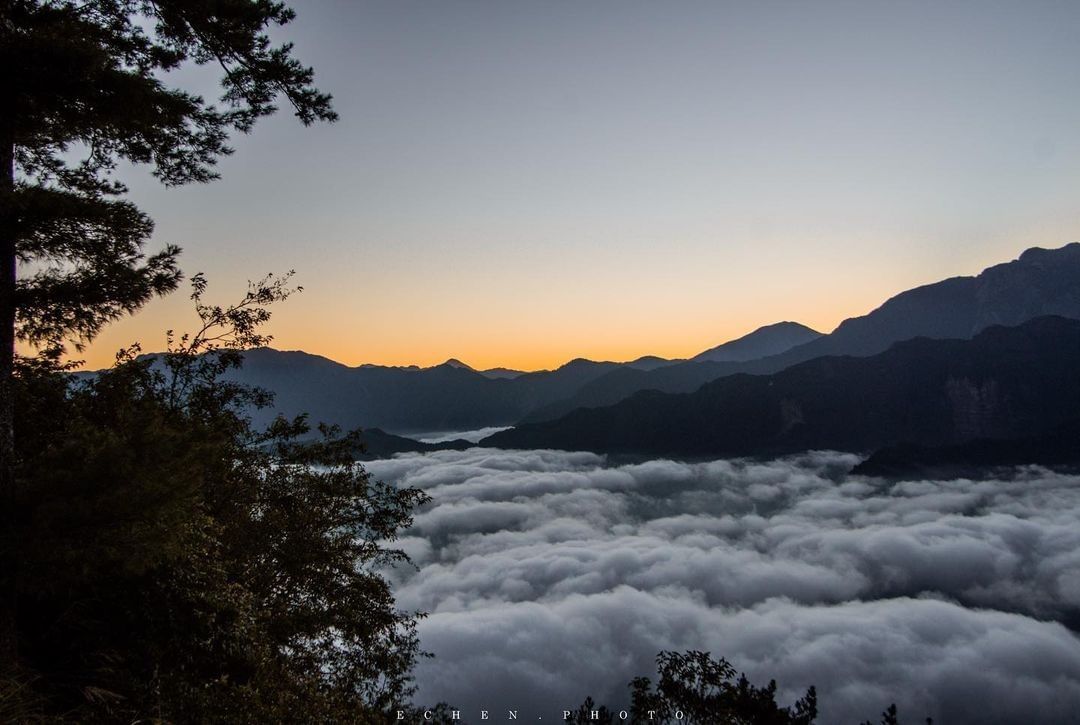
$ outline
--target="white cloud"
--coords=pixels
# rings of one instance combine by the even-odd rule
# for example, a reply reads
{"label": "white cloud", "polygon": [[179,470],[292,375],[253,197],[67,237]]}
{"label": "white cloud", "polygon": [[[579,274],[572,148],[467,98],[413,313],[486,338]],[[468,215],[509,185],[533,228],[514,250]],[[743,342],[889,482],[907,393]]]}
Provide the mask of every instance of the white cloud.
{"label": "white cloud", "polygon": [[395,572],[399,604],[432,613],[421,625],[422,645],[437,656],[419,668],[420,701],[448,700],[469,711],[514,707],[540,715],[579,705],[585,695],[622,705],[630,677],[653,672],[652,659],[660,649],[709,649],[757,679],[777,678],[788,702],[812,684],[818,687],[824,722],[860,722],[896,700],[908,722],[931,716],[938,722],[1069,722],[1080,708],[1080,641],[1065,625],[1080,621],[1080,478],[1030,468],[1007,480],[888,482],[844,475],[856,458],[820,452],[764,463],[729,461],[684,463],[662,460],[614,466],[592,453],[475,449],[371,462],[375,476],[425,488],[433,497],[404,542],[420,569]]}

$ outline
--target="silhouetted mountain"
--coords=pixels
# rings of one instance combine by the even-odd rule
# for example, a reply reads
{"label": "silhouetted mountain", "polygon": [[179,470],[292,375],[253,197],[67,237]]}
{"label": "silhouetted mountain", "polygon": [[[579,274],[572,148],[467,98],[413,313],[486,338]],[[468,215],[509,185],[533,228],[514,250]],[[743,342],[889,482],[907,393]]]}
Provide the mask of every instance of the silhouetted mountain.
{"label": "silhouetted mountain", "polygon": [[479,371],[481,375],[491,379],[513,379],[525,374],[524,371],[515,370],[502,367],[497,367],[490,369]]}
{"label": "silhouetted mountain", "polygon": [[[385,366],[376,364],[367,363],[356,366],[362,369],[385,368],[407,371],[416,371],[425,369],[417,365],[393,366]],[[289,351],[292,352],[303,352],[301,351]]]}
{"label": "silhouetted mountain", "polygon": [[244,367],[229,374],[230,379],[264,388],[275,393],[274,409],[252,412],[256,424],[267,423],[277,412],[289,416],[307,412],[312,420],[338,424],[345,428],[379,428],[399,433],[474,429],[512,424],[528,411],[567,396],[592,379],[619,365],[577,359],[557,370],[522,374],[512,378],[493,378],[454,360],[429,368],[372,366],[349,367],[316,355],[261,348],[246,352]]}
{"label": "silhouetted mountain", "polygon": [[1034,464],[1055,469],[1073,471],[1080,470],[1080,418],[1040,435],[1011,439],[981,438],[956,445],[935,447],[908,445],[888,447],[876,452],[853,469],[851,473],[891,478],[914,477],[939,479],[956,477],[983,478],[1001,469]]}
{"label": "silhouetted mountain", "polygon": [[389,457],[397,453],[414,452],[429,452],[439,450],[465,450],[477,445],[468,441],[460,439],[435,443],[427,443],[388,433],[378,428],[370,428],[362,430],[361,437],[365,449],[356,456],[361,460],[370,460]]}
{"label": "silhouetted mountain", "polygon": [[692,392],[705,383],[726,375],[741,372],[743,364],[731,362],[696,362],[688,361],[651,370],[643,370],[622,366],[605,372],[593,380],[585,383],[571,396],[532,410],[519,421],[523,424],[557,419],[576,409],[608,406],[641,390],[650,389],[668,392]]}
{"label": "silhouetted mountain", "polygon": [[577,410],[558,420],[521,426],[486,438],[480,444],[511,448],[552,448],[655,455],[716,456],[775,455],[810,449],[869,451],[904,443],[927,446],[953,445],[979,438],[1009,439],[1044,433],[1075,418],[1080,405],[1080,321],[1044,316],[1017,327],[993,326],[970,340],[912,339],[871,357],[820,357],[769,375],[733,375],[716,380],[687,395],[643,391],[610,407]]}
{"label": "silhouetted mountain", "polygon": [[256,424],[263,424],[279,413],[289,416],[307,412],[312,420],[333,423],[349,428],[379,428],[400,433],[474,429],[510,425],[530,411],[568,397],[595,378],[619,367],[632,365],[639,370],[654,370],[671,363],[659,357],[644,357],[630,363],[596,362],[578,357],[553,371],[523,372],[502,368],[480,371],[455,358],[431,367],[361,365],[353,368],[309,353],[261,348],[246,352],[244,368],[229,373],[230,379],[264,388],[275,393],[274,410],[253,411]]}
{"label": "silhouetted mountain", "polygon": [[1073,243],[1057,249],[1031,248],[1022,253],[1017,260],[989,267],[977,276],[952,278],[897,294],[868,315],[846,320],[830,335],[790,351],[789,355],[818,357],[827,354],[871,355],[882,351],[894,342],[918,336],[937,338],[969,338],[990,325],[1014,326],[1039,316],[1054,315],[1080,319],[1080,243]]}
{"label": "silhouetted mountain", "polygon": [[256,422],[266,422],[275,412],[292,415],[307,411],[313,420],[340,424],[344,427],[373,427],[400,433],[474,429],[559,418],[575,408],[607,406],[642,389],[670,392],[692,392],[705,383],[736,372],[771,373],[814,357],[833,354],[869,355],[887,348],[889,343],[919,335],[966,337],[991,322],[1015,323],[1046,311],[1080,318],[1080,244],[1056,250],[1028,250],[1016,261],[988,269],[977,277],[952,279],[899,294],[870,314],[844,322],[830,335],[819,337],[778,354],[754,360],[738,359],[816,334],[795,322],[772,325],[699,355],[730,359],[677,361],[648,356],[624,364],[576,359],[553,371],[522,373],[500,369],[477,371],[455,358],[430,368],[370,366],[348,367],[315,355],[266,349],[249,351],[245,367],[232,378],[264,387],[277,394],[275,410],[255,412]]}
{"label": "silhouetted mountain", "polygon": [[[741,370],[740,364],[754,359],[754,353],[759,351],[763,355],[773,355],[822,336],[821,334],[799,323],[783,322],[756,329],[750,333],[706,351],[688,360],[665,360],[661,358],[646,357],[623,365],[609,371],[584,385],[571,396],[529,412],[520,422],[526,423],[555,419],[577,408],[609,405],[643,389],[654,389],[669,392],[691,392],[706,382]],[[651,361],[648,365],[639,364],[643,361]]]}
{"label": "silhouetted mountain", "polygon": [[656,356],[648,355],[636,359],[622,364],[628,367],[639,370],[653,370],[671,365],[682,361],[676,360],[670,360]]}
{"label": "silhouetted mountain", "polygon": [[[513,379],[524,374],[524,371],[520,371],[502,367],[498,367],[485,370],[477,370],[471,366],[455,358],[450,358],[436,367],[446,366],[476,372],[485,377],[491,379]],[[409,366],[407,369],[417,370],[422,369],[415,366]]]}
{"label": "silhouetted mountain", "polygon": [[1033,248],[1023,252],[1017,260],[988,268],[976,277],[958,277],[906,291],[893,297],[867,315],[846,320],[831,333],[778,354],[744,362],[704,362],[693,360],[653,371],[618,368],[585,385],[571,397],[533,411],[523,418],[523,423],[555,419],[577,408],[611,405],[642,389],[669,392],[691,392],[705,382],[736,373],[774,373],[801,362],[825,355],[872,355],[888,348],[893,343],[920,336],[941,339],[968,338],[992,324],[1015,325],[1045,314],[1080,319],[1080,242],[1052,250]]}
{"label": "silhouetted mountain", "polygon": [[785,321],[759,328],[744,336],[712,348],[690,358],[693,362],[744,362],[782,353],[818,338],[823,334],[796,322]]}

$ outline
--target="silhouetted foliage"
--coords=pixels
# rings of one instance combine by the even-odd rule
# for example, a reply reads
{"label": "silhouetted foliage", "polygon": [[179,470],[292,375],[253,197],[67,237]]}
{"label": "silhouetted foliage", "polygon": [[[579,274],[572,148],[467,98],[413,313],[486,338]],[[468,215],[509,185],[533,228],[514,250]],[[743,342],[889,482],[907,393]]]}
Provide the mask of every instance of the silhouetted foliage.
{"label": "silhouetted foliage", "polygon": [[[4,4],[1,60],[5,69],[5,118],[0,143],[13,149],[14,184],[4,201],[15,212],[5,233],[14,235],[17,258],[32,271],[20,278],[16,295],[19,337],[35,343],[58,343],[73,335],[79,340],[91,339],[105,323],[142,305],[152,294],[173,290],[178,278],[175,246],[145,259],[141,251],[154,226],[132,203],[114,199],[126,189],[112,174],[120,160],[153,166],[153,174],[168,186],[213,180],[216,158],[232,152],[227,143],[231,131],[249,132],[258,118],[274,112],[274,98],[284,95],[303,123],[334,119],[329,97],[312,88],[312,72],[292,57],[290,45],[273,46],[267,34],[269,27],[287,24],[294,15],[283,3],[255,0],[18,0]],[[221,65],[223,94],[219,105],[164,83],[165,75],[187,63]]]}
{"label": "silhouetted foliage", "polygon": [[[683,653],[663,651],[657,655],[657,681],[655,688],[648,677],[635,677],[630,684],[631,706],[625,721],[632,723],[678,723],[682,725],[710,724],[715,725],[811,725],[817,716],[817,700],[815,687],[810,687],[804,696],[788,707],[781,707],[776,701],[776,682],[771,680],[766,687],[756,687],[743,675],[736,676],[736,670],[724,659],[714,660],[708,652],[690,651]],[[596,707],[590,697],[567,721],[579,724],[616,721],[616,715],[606,708]],[[599,711],[598,720],[592,717],[593,711]]]}
{"label": "silhouetted foliage", "polygon": [[[0,2],[0,260],[0,502],[2,511],[10,511],[16,451],[14,440],[14,380],[16,339],[46,348],[55,358],[64,345],[84,346],[108,323],[138,309],[154,296],[174,290],[180,281],[177,246],[169,244],[148,256],[143,249],[154,228],[150,218],[122,196],[127,190],[114,174],[120,164],[147,165],[166,186],[214,180],[217,159],[230,153],[229,135],[249,132],[259,118],[275,112],[275,99],[284,97],[302,123],[335,119],[329,97],[312,86],[313,73],[293,56],[291,45],[272,42],[270,32],[295,17],[285,3],[262,0],[7,0]],[[191,64],[220,66],[222,95],[217,103],[166,83],[171,72]],[[0,668],[16,656],[10,597],[18,563],[3,550],[0,587]],[[2,520],[8,535],[13,522]]]}
{"label": "silhouetted foliage", "polygon": [[572,712],[570,716],[564,718],[564,722],[576,725],[585,725],[589,723],[596,725],[612,725],[616,722],[615,714],[605,706],[597,706],[590,695],[588,696],[577,711]]}
{"label": "silhouetted foliage", "polygon": [[[804,696],[785,708],[776,703],[777,684],[773,679],[764,687],[756,687],[741,672],[736,678],[736,669],[725,659],[714,660],[708,652],[690,650],[683,653],[662,651],[656,657],[658,678],[655,688],[649,677],[637,676],[630,682],[631,704],[628,710],[615,711],[596,704],[590,695],[581,706],[564,718],[564,722],[580,725],[611,725],[615,723],[677,725],[812,725],[818,716],[818,701],[815,687],[809,687]],[[899,725],[897,705],[891,704],[881,715],[881,725]],[[933,725],[933,719],[926,717],[925,725]],[[869,720],[859,725],[874,725]]]}
{"label": "silhouetted foliage", "polygon": [[17,378],[19,401],[15,551],[24,563],[17,587],[22,670],[0,686],[0,715],[9,703],[23,717],[84,722],[97,720],[194,722],[377,721],[411,694],[411,670],[418,653],[414,615],[398,611],[381,568],[407,559],[388,546],[426,495],[374,481],[353,459],[356,438],[325,428],[313,443],[305,419],[279,420],[265,432],[251,429],[243,410],[269,401],[266,393],[222,380],[222,373],[241,363],[243,347],[268,342],[257,330],[269,315],[265,306],[290,294],[286,279],[268,278],[252,286],[241,303],[225,308],[203,303],[205,281],[196,277],[193,295],[203,326],[196,334],[173,339],[164,355],[139,357],[137,348],[121,354],[114,368],[74,383],[47,359],[24,361]]}
{"label": "silhouetted foliage", "polygon": [[[898,712],[897,706],[893,703],[888,706],[885,711],[882,711],[880,725],[899,725]],[[926,720],[927,725],[932,725],[932,719],[928,717]],[[866,721],[860,725],[873,725],[872,721]]]}

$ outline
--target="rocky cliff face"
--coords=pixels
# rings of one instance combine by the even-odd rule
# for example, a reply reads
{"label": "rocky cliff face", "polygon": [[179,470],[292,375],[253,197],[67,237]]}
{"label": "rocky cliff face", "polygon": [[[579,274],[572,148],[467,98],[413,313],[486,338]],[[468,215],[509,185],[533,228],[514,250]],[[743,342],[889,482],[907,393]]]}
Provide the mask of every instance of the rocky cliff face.
{"label": "rocky cliff face", "polygon": [[811,449],[834,449],[865,452],[903,443],[931,446],[955,445],[979,438],[1012,438],[1041,434],[1080,415],[1080,320],[1044,316],[1015,327],[993,326],[970,340],[919,338],[899,343],[883,353],[867,357],[840,356],[816,358],[771,375],[734,375],[711,382],[689,395],[643,391],[613,406],[578,410],[558,420],[521,426],[481,441],[486,445],[516,448],[553,448],[656,455],[715,456],[776,455]]}
{"label": "rocky cliff face", "polygon": [[1016,261],[991,267],[974,279],[973,307],[974,311],[970,336],[991,325],[1013,326],[1038,316],[1055,315],[1072,318],[1080,318],[1080,243],[1073,243],[1058,249],[1031,248],[1020,255]]}
{"label": "rocky cliff face", "polygon": [[952,412],[954,436],[957,441],[969,440],[980,437],[991,437],[1001,434],[1001,419],[1005,413],[1000,385],[996,379],[985,380],[980,383],[968,378],[959,378],[949,377],[945,384],[945,397]]}

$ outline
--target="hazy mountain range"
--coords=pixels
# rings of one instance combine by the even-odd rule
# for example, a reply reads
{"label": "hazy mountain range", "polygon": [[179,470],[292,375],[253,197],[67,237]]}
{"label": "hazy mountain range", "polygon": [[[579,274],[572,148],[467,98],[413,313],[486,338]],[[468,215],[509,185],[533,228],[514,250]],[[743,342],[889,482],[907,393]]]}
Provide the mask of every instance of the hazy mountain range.
{"label": "hazy mountain range", "polygon": [[578,410],[556,421],[528,424],[492,435],[481,444],[505,448],[547,448],[661,456],[773,456],[813,449],[868,451],[904,443],[927,446],[954,445],[980,438],[1010,439],[1041,434],[1080,418],[1080,320],[1041,316],[1016,327],[992,326],[968,340],[917,338],[898,343],[881,353],[869,357],[822,356],[770,375],[735,374],[710,382],[692,393],[640,392],[610,407]]}
{"label": "hazy mountain range", "polygon": [[1044,314],[1080,318],[1080,242],[1053,250],[1030,248],[1014,261],[990,267],[977,276],[952,278],[899,293],[866,315],[845,320],[833,332],[775,354],[740,362],[686,362],[650,372],[626,369],[612,370],[583,385],[573,396],[545,408],[534,410],[524,418],[525,423],[555,419],[577,408],[610,405],[640,390],[654,389],[669,392],[690,392],[713,379],[736,373],[768,374],[823,355],[870,355],[883,351],[893,343],[919,336],[942,339],[970,337],[991,324],[1015,325]]}
{"label": "hazy mountain range", "polygon": [[744,362],[782,353],[790,349],[822,337],[822,333],[816,331],[799,323],[789,321],[785,321],[759,328],[749,335],[722,344],[691,357],[691,362]]}
{"label": "hazy mountain range", "polygon": [[[924,391],[904,388],[915,384],[915,373],[930,375],[919,360],[935,361],[943,349],[961,357],[971,350],[1004,362],[1010,353],[993,345],[1013,345],[1008,333],[978,334],[991,326],[1015,326],[1046,316],[1080,319],[1080,243],[1053,249],[1030,248],[1013,261],[988,268],[976,276],[951,278],[902,292],[865,315],[846,320],[826,336],[795,322],[779,322],[679,361],[650,356],[623,363],[575,359],[553,371],[525,372],[499,368],[477,371],[455,358],[435,367],[346,366],[309,353],[258,349],[247,352],[244,368],[234,374],[237,380],[269,389],[276,394],[275,410],[255,413],[260,423],[279,412],[288,415],[308,412],[312,419],[378,431],[393,452],[410,446],[400,434],[517,425],[485,440],[487,444],[671,453],[769,453],[824,444],[868,451],[895,442],[949,445],[965,441],[929,423],[930,407],[880,413],[885,418],[912,416],[911,428],[879,429],[857,416],[845,415],[844,421],[859,420],[862,430],[841,433],[831,416],[848,412],[842,405],[819,420],[808,416],[826,401],[796,396],[791,380],[806,386],[801,395],[829,392],[853,405],[874,391],[885,394],[869,371],[887,377],[897,400],[922,400]],[[1071,335],[1068,325],[1060,320],[1023,328],[1025,336],[1048,330]],[[888,352],[869,368],[841,357],[868,358]],[[731,411],[743,405],[746,417],[734,423]],[[645,426],[631,436],[630,420]],[[764,405],[773,417],[751,412]],[[961,344],[977,335],[975,348]],[[926,339],[889,349],[912,338]],[[934,435],[915,435],[933,429]],[[972,429],[971,436],[987,433]]]}
{"label": "hazy mountain range", "polygon": [[[650,355],[626,363],[604,362],[575,359],[553,371],[523,372],[501,368],[479,371],[454,358],[431,368],[365,365],[350,367],[310,353],[262,348],[246,352],[244,367],[232,374],[234,379],[275,392],[275,409],[254,413],[261,424],[278,412],[290,416],[306,412],[315,420],[336,423],[346,428],[373,427],[404,434],[442,430],[463,430],[516,424],[532,412],[545,409],[571,398],[593,381],[612,371],[623,370],[644,374],[657,372],[682,363]],[[766,327],[707,351],[702,356],[740,359],[784,349],[821,335],[799,324],[786,322]]]}

